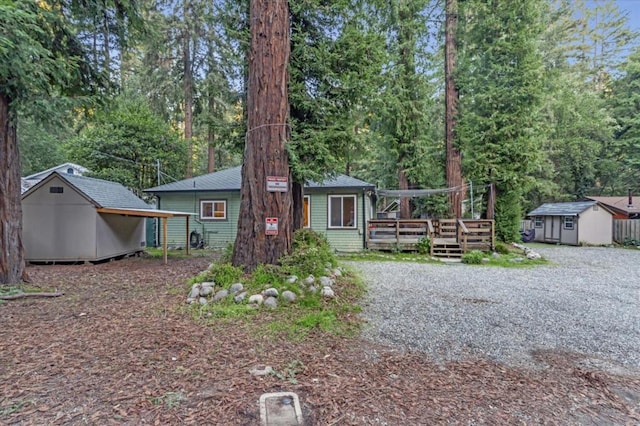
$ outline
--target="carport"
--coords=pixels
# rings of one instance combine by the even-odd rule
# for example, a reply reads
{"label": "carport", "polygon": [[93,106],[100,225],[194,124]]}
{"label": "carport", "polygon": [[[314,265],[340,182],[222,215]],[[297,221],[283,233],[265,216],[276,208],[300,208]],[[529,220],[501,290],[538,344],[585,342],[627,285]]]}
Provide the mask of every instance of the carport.
{"label": "carport", "polygon": [[[167,253],[168,249],[167,238],[167,222],[168,218],[178,217],[182,217],[186,218],[186,226],[185,230],[186,236],[186,241],[189,241],[189,232],[190,216],[194,215],[194,213],[179,212],[175,211],[139,209],[115,208],[102,207],[97,209],[97,213],[112,214],[116,214],[126,216],[130,216],[150,218],[162,218],[162,236],[163,258],[163,264],[167,264]],[[189,244],[186,244],[186,253],[189,254],[190,250]]]}

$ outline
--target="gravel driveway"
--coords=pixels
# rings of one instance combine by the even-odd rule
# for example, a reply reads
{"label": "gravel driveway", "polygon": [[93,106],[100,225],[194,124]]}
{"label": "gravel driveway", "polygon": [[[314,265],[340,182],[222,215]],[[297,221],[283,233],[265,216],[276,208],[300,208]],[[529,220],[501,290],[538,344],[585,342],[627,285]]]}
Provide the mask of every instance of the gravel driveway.
{"label": "gravel driveway", "polygon": [[536,249],[552,264],[530,268],[505,268],[456,264],[427,264],[380,262],[354,262],[350,265],[361,273],[369,287],[368,299],[362,313],[369,323],[364,332],[366,338],[407,349],[423,351],[437,361],[456,360],[466,358],[487,358],[513,366],[536,365],[532,354],[538,350],[568,351],[586,355],[585,362],[607,368],[640,374],[640,251],[609,248],[550,246]]}

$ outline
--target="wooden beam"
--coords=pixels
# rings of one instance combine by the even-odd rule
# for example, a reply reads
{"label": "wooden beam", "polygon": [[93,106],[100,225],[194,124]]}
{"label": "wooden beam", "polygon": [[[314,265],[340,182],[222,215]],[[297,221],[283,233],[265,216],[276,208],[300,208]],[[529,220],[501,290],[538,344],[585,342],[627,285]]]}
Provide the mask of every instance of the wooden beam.
{"label": "wooden beam", "polygon": [[167,258],[168,242],[167,244],[167,219],[165,216],[163,219],[162,217],[163,235],[163,264],[167,264],[168,263]]}
{"label": "wooden beam", "polygon": [[190,252],[190,243],[189,232],[190,226],[189,228],[190,219],[188,215],[186,218],[186,252],[188,256]]}

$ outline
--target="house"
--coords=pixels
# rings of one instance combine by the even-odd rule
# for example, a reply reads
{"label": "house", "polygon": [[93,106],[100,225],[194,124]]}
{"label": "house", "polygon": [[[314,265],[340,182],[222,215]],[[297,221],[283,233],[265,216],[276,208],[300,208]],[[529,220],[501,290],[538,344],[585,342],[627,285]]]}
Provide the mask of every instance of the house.
{"label": "house", "polygon": [[25,192],[22,196],[23,224],[23,242],[26,260],[32,262],[97,261],[140,252],[145,248],[145,217],[163,217],[166,230],[166,217],[187,216],[183,213],[167,212],[155,210],[132,192],[120,184],[103,180],[53,171]]}
{"label": "house", "polygon": [[[158,208],[195,213],[197,218],[191,228],[191,232],[200,234],[206,246],[222,248],[235,241],[240,207],[241,166],[232,168],[144,190],[157,197]],[[304,226],[325,235],[333,248],[338,251],[359,251],[365,249],[365,235],[366,225],[372,214],[372,202],[370,196],[375,189],[374,185],[349,176],[339,175],[320,183],[308,182],[304,187]],[[169,225],[168,234],[169,244],[180,246],[187,244],[187,240],[181,230],[183,223],[177,220]]]}
{"label": "house", "polygon": [[603,197],[593,196],[585,197],[589,200],[596,201],[610,209],[614,214],[613,219],[640,219],[640,200],[635,200],[630,196]]}
{"label": "house", "polygon": [[612,244],[613,238],[613,212],[599,202],[591,200],[576,202],[550,203],[543,204],[526,215],[532,220],[535,231],[534,241],[574,245],[586,244],[597,245],[607,245]]}
{"label": "house", "polygon": [[69,162],[62,164],[37,173],[22,178],[22,194],[28,189],[33,186],[46,177],[52,173],[57,172],[63,174],[76,175],[81,176],[90,171],[82,166],[72,163]]}

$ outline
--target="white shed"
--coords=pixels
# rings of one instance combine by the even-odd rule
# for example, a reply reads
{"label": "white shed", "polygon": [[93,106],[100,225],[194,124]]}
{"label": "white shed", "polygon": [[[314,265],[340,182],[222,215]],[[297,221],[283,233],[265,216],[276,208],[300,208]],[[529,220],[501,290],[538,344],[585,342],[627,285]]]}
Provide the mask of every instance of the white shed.
{"label": "white shed", "polygon": [[548,203],[542,205],[530,212],[527,216],[532,220],[535,231],[534,241],[574,245],[588,244],[593,245],[610,245],[613,241],[613,213],[599,202],[593,201],[582,201],[578,202]]}
{"label": "white shed", "polygon": [[23,220],[23,242],[26,260],[34,262],[97,261],[138,252],[145,248],[145,217],[126,214],[128,208],[146,211],[152,208],[128,189],[117,183],[54,171],[23,194],[22,198]]}

